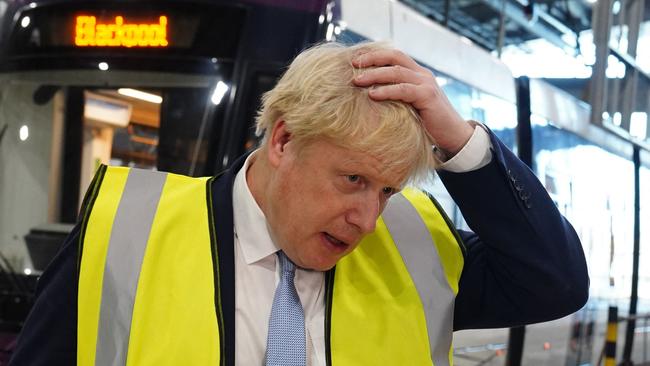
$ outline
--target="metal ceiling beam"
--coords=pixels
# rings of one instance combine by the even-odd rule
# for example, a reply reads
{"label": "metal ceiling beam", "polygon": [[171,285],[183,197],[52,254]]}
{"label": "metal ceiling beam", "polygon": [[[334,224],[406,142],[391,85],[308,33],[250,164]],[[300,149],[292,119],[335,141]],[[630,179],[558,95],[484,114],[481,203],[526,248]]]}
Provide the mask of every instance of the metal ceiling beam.
{"label": "metal ceiling beam", "polygon": [[593,36],[593,40],[596,47],[596,56],[592,74],[590,90],[591,118],[592,123],[603,126],[603,112],[605,112],[608,99],[608,94],[606,72],[609,50],[610,32],[613,22],[612,12],[613,0],[601,0],[594,5],[592,22]]}
{"label": "metal ceiling beam", "polygon": [[[467,14],[461,12],[456,9],[450,9],[450,15],[448,21],[447,28],[458,34],[463,35],[485,49],[493,50],[496,44],[496,42],[477,33],[472,29],[475,27],[481,27],[481,24]],[[416,0],[402,0],[402,2],[420,13],[441,23],[444,21],[444,14],[430,4],[425,4],[424,2]]]}
{"label": "metal ceiling beam", "polygon": [[[628,41],[627,54],[636,61],[638,40],[644,9],[644,0],[637,0],[623,5],[621,10],[625,9],[626,16],[624,21],[628,27]],[[636,98],[640,67],[636,66],[628,70],[629,76],[624,81],[622,107],[622,120],[621,127],[630,132],[631,120],[631,113],[635,111],[636,107]],[[629,359],[631,350],[628,352],[623,352]]]}
{"label": "metal ceiling beam", "polygon": [[[567,28],[559,29],[548,25],[548,19],[553,17],[538,9],[534,12],[538,15],[538,20],[530,20],[526,15],[521,7],[515,4],[510,1],[506,1],[505,8],[505,13],[508,18],[538,37],[545,39],[551,43],[563,49],[568,48],[575,48],[577,43],[575,34],[566,32]],[[487,4],[497,13],[501,11],[502,0],[481,0],[481,2]],[[558,33],[565,34],[572,38],[572,42],[566,42]],[[542,20],[547,23],[542,23]]]}

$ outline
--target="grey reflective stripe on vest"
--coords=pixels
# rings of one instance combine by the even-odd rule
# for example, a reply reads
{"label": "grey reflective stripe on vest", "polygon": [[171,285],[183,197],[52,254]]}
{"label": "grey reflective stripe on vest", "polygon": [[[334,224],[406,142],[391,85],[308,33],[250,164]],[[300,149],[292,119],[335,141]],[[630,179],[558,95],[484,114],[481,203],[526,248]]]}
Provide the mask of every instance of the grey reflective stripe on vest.
{"label": "grey reflective stripe on vest", "polygon": [[112,227],[103,278],[95,366],[125,366],[127,354],[133,310],[138,281],[148,239],[167,174],[141,170],[131,169],[128,176]]}
{"label": "grey reflective stripe on vest", "polygon": [[429,339],[432,360],[435,366],[449,366],[449,353],[452,342],[453,322],[453,310],[455,296],[447,281],[438,253],[429,231],[416,209],[401,193],[391,198],[382,215],[384,221],[400,253],[419,294],[424,309]]}

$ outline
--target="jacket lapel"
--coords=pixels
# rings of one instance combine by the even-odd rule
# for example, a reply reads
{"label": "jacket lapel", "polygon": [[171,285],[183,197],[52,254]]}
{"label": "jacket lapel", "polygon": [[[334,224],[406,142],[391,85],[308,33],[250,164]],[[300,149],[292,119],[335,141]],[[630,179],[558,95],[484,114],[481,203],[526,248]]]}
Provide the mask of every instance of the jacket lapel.
{"label": "jacket lapel", "polygon": [[243,165],[248,154],[236,160],[230,168],[211,180],[208,189],[208,200],[211,199],[212,209],[213,235],[216,255],[214,259],[216,265],[215,272],[215,283],[218,287],[215,297],[217,304],[218,317],[221,321],[220,329],[221,355],[221,366],[234,366],[235,362],[235,272],[234,254],[233,203],[232,197],[233,186],[236,175]]}

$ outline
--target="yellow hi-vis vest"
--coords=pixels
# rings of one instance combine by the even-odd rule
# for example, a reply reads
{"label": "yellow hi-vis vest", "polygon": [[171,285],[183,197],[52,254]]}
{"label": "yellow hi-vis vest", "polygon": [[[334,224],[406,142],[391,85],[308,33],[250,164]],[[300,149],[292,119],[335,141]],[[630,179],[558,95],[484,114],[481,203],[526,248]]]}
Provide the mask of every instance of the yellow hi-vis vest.
{"label": "yellow hi-vis vest", "polygon": [[[223,320],[218,281],[218,252],[214,234],[214,220],[231,213],[212,212],[211,180],[143,170],[101,166],[87,196],[80,239],[81,258],[79,271],[77,360],[79,366],[218,365],[224,365]],[[447,366],[452,364],[453,307],[463,264],[460,240],[442,212],[427,195],[415,189],[407,189],[392,198],[377,223],[376,231],[364,238],[357,249],[339,261],[334,269],[326,273],[326,306],[325,329],[327,365],[426,365]]]}

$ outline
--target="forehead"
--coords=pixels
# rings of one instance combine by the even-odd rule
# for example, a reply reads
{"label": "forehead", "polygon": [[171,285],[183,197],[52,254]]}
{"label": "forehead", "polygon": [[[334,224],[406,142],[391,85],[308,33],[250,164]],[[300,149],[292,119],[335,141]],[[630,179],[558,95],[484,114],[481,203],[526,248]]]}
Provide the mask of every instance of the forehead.
{"label": "forehead", "polygon": [[321,164],[322,168],[328,168],[334,170],[339,174],[360,175],[379,184],[396,188],[401,188],[408,178],[410,171],[409,166],[395,166],[389,162],[377,157],[371,153],[348,147],[343,146],[324,139],[319,139],[309,143],[305,148],[303,157],[314,160],[312,163]]}

